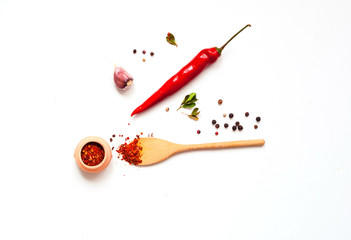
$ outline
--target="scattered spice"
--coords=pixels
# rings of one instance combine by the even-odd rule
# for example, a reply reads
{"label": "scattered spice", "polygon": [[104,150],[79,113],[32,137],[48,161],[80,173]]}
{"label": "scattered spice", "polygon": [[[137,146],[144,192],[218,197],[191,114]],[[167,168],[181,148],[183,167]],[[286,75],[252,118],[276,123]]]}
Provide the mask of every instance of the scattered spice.
{"label": "scattered spice", "polygon": [[223,102],[223,100],[221,99],[220,100],[219,98],[218,103],[220,106]]}
{"label": "scattered spice", "polygon": [[114,134],[112,135],[113,139],[116,135]]}
{"label": "scattered spice", "polygon": [[154,52],[150,52],[150,56],[154,56]]}
{"label": "scattered spice", "polygon": [[110,138],[110,142],[114,141],[112,140],[114,139]]}
{"label": "scattered spice", "polygon": [[261,118],[260,117],[256,117],[256,121],[259,122],[261,121]]}
{"label": "scattered spice", "polygon": [[144,50],[141,52],[144,54],[146,54],[146,51]]}
{"label": "scattered spice", "polygon": [[142,148],[139,143],[139,137],[137,136],[134,140],[129,143],[126,142],[126,143],[120,145],[118,149],[115,151],[121,155],[122,159],[123,160],[127,161],[130,164],[137,165],[141,163],[142,162],[141,157],[141,152]]}
{"label": "scattered spice", "polygon": [[90,142],[86,144],[85,144],[82,149],[81,152],[81,158],[84,163],[85,164],[89,166],[95,166],[100,164],[103,160],[105,156],[105,152],[103,148],[99,143],[94,142]]}
{"label": "scattered spice", "polygon": [[245,115],[247,118],[249,116],[249,112],[246,112]]}
{"label": "scattered spice", "polygon": [[243,130],[243,126],[242,125],[238,125],[238,129],[239,131]]}
{"label": "scattered spice", "polygon": [[216,120],[212,120],[212,123],[213,125],[216,124]]}
{"label": "scattered spice", "polygon": [[167,42],[172,45],[175,45],[177,47],[178,46],[175,40],[175,38],[173,34],[168,32],[166,38]]}
{"label": "scattered spice", "polygon": [[216,137],[218,134],[218,132],[215,132]]}
{"label": "scattered spice", "polygon": [[[197,76],[209,65],[213,63],[220,57],[223,50],[227,44],[246,28],[252,25],[248,24],[229,39],[223,46],[219,48],[215,47],[203,49],[186,65],[177,73],[175,74],[169,79],[155,92],[148,98],[138,107],[131,113],[131,117],[142,112],[169,96],[173,94],[179,90],[191,81]],[[176,44],[174,37],[171,33],[168,33],[166,39],[170,44]]]}
{"label": "scattered spice", "polygon": [[226,117],[227,116],[225,112],[223,115],[223,117]]}
{"label": "scattered spice", "polygon": [[165,109],[167,113],[169,111],[169,107],[168,107]]}
{"label": "scattered spice", "polygon": [[240,122],[238,121],[234,124],[237,126],[241,125],[240,124]]}
{"label": "scattered spice", "polygon": [[133,53],[136,54],[137,52],[136,48],[135,50],[134,48]]}
{"label": "scattered spice", "polygon": [[229,124],[227,123],[225,123],[224,126],[226,128],[228,128]]}
{"label": "scattered spice", "polygon": [[143,57],[142,61],[145,62],[146,61]]}
{"label": "scattered spice", "polygon": [[199,130],[197,130],[197,134],[200,134],[202,132]]}
{"label": "scattered spice", "polygon": [[232,128],[233,131],[236,131],[237,127],[236,125],[233,125]]}
{"label": "scattered spice", "polygon": [[220,126],[221,125],[217,124],[214,126],[218,129]]}
{"label": "scattered spice", "polygon": [[233,118],[234,116],[233,112],[232,114],[231,112],[229,115],[229,118]]}
{"label": "scattered spice", "polygon": [[254,128],[257,129],[258,127],[258,125],[254,125]]}

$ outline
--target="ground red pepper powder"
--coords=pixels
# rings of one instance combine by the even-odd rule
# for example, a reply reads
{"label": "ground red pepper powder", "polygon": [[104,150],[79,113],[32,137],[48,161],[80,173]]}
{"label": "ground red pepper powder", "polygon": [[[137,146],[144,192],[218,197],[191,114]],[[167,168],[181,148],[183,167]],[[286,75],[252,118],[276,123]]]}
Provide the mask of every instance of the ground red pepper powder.
{"label": "ground red pepper powder", "polygon": [[116,151],[122,156],[122,160],[124,160],[128,162],[130,164],[137,165],[141,163],[142,162],[141,157],[141,152],[142,148],[140,145],[139,140],[139,136],[137,136],[134,140],[129,143],[125,142],[125,143],[120,145],[118,149]]}
{"label": "ground red pepper powder", "polygon": [[85,164],[89,166],[95,166],[101,163],[103,160],[105,156],[105,152],[103,148],[99,143],[94,142],[90,142],[86,144],[85,144],[81,151],[81,158],[84,163]]}

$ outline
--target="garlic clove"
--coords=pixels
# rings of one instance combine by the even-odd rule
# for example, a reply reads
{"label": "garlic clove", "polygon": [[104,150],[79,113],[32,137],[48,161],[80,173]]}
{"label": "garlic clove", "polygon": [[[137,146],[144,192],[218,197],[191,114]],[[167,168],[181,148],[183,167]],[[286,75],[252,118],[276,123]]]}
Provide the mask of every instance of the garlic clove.
{"label": "garlic clove", "polygon": [[133,81],[133,77],[126,71],[123,68],[119,67],[116,66],[114,72],[114,81],[117,88],[121,90],[125,90],[129,88],[132,85]]}

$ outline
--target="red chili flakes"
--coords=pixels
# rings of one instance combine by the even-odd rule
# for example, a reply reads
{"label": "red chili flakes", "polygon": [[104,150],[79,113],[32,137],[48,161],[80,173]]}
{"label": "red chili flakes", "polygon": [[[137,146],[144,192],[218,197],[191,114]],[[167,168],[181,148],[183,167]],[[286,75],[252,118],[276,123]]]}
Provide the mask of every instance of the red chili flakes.
{"label": "red chili flakes", "polygon": [[99,143],[93,142],[88,142],[82,149],[81,154],[81,158],[84,163],[85,164],[89,166],[95,166],[101,163],[103,160],[105,156],[105,153],[103,148]]}
{"label": "red chili flakes", "polygon": [[128,143],[121,144],[117,150],[115,151],[121,155],[122,159],[123,160],[127,161],[130,164],[137,165],[141,163],[142,162],[141,157],[141,152],[142,148],[139,143],[139,137],[136,137],[132,142]]}

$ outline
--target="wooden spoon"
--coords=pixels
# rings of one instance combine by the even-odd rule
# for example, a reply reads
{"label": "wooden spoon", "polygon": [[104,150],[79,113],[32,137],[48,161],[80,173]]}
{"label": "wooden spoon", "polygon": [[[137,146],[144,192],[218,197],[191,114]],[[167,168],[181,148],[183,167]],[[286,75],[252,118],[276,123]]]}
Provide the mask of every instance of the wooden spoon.
{"label": "wooden spoon", "polygon": [[226,142],[208,143],[198,144],[188,144],[188,145],[172,143],[161,139],[153,138],[140,138],[140,146],[142,147],[141,158],[142,162],[138,165],[149,165],[157,163],[165,160],[171,156],[177,153],[185,151],[203,149],[211,149],[224,148],[241,147],[256,146],[260,146],[264,145],[265,141],[263,139],[251,140],[234,141]]}

